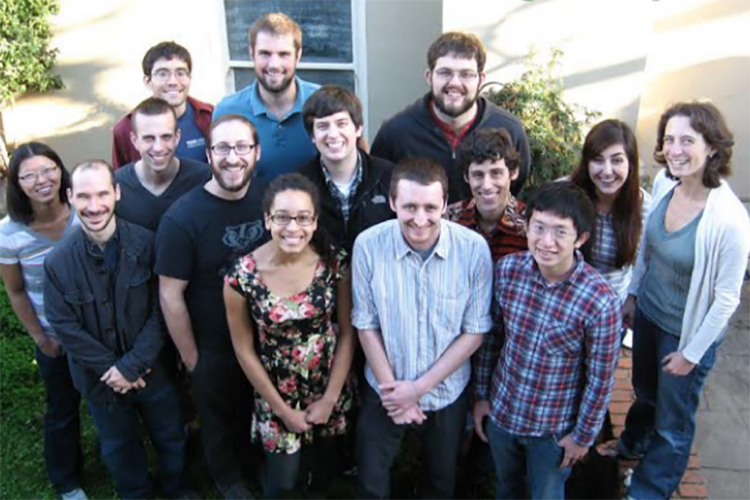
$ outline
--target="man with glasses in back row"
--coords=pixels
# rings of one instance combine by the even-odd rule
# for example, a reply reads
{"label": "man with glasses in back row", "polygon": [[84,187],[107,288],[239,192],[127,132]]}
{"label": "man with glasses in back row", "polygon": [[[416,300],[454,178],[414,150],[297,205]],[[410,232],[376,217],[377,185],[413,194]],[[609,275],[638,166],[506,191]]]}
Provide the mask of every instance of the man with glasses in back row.
{"label": "man with glasses in back row", "polygon": [[191,377],[195,405],[201,421],[201,440],[209,470],[223,498],[253,498],[243,479],[243,465],[249,465],[250,435],[248,431],[252,415],[253,389],[237,361],[230,337],[223,298],[223,277],[235,258],[250,252],[265,241],[266,237],[261,210],[262,183],[253,177],[261,152],[255,127],[242,115],[225,115],[213,122],[210,129],[208,154],[213,176],[204,186],[194,189],[175,202],[162,218],[157,234],[155,271],[160,277],[160,301],[169,332]]}
{"label": "man with glasses in back row", "polygon": [[463,140],[475,130],[489,127],[504,128],[510,133],[514,147],[520,156],[519,174],[512,187],[512,193],[517,196],[529,175],[531,161],[527,137],[518,118],[478,94],[487,77],[483,72],[486,60],[486,51],[481,41],[474,34],[450,32],[442,34],[430,47],[427,56],[428,68],[425,73],[425,78],[430,88],[429,92],[384,123],[373,142],[371,155],[389,160],[396,164],[404,158],[418,156],[435,159],[444,167],[449,180],[448,202],[453,203],[470,198],[471,192],[458,163],[456,152]]}
{"label": "man with glasses in back row", "polygon": [[[181,136],[175,154],[178,157],[207,163],[206,148],[206,140],[214,107],[189,96],[192,67],[192,59],[187,49],[172,41],[159,43],[148,50],[143,59],[142,64],[144,83],[155,97],[165,100],[174,109]],[[132,128],[132,111],[118,121],[113,130],[112,161],[115,170],[126,164],[135,162],[141,158],[141,154],[131,140]]]}

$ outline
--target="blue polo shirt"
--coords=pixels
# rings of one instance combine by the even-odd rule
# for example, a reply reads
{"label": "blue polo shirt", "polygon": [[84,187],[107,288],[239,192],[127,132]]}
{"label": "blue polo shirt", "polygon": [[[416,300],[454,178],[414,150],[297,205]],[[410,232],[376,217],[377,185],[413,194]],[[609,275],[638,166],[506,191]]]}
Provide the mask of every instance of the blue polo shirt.
{"label": "blue polo shirt", "polygon": [[261,158],[256,167],[256,177],[268,183],[281,174],[295,172],[301,167],[314,159],[319,154],[304,126],[302,112],[305,101],[321,86],[295,77],[297,88],[296,100],[290,112],[280,119],[269,113],[259,96],[257,80],[243,90],[222,99],[213,111],[213,119],[229,114],[237,114],[248,118],[257,128],[261,146]]}

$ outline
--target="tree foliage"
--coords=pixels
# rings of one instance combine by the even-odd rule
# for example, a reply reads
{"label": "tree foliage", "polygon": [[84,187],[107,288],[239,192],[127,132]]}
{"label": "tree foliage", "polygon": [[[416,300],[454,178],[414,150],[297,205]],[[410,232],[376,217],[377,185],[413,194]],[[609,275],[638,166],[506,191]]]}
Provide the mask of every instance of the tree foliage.
{"label": "tree foliage", "polygon": [[11,103],[15,97],[28,91],[43,91],[62,88],[63,84],[60,77],[52,72],[58,50],[49,47],[52,34],[48,16],[58,13],[59,7],[58,0],[1,0],[0,5],[0,108]]}
{"label": "tree foliage", "polygon": [[544,64],[538,62],[534,50],[526,58],[526,70],[519,79],[504,84],[500,90],[489,90],[486,95],[494,103],[517,116],[523,125],[528,136],[532,162],[531,174],[524,188],[529,191],[548,182],[570,174],[577,164],[584,136],[583,131],[600,113],[588,109],[582,106],[565,103],[563,96],[564,89],[562,80],[554,77],[553,71],[562,55],[560,50],[554,49],[549,60]]}

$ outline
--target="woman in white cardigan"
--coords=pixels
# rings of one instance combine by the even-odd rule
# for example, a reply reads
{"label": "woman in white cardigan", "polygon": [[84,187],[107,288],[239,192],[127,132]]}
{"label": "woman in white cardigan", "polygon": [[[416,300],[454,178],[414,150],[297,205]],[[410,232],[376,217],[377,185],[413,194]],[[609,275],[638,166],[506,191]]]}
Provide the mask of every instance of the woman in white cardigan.
{"label": "woman in white cardigan", "polygon": [[670,498],[677,487],[686,468],[695,430],[695,416],[703,383],[714,362],[716,347],[725,335],[729,319],[739,304],[741,288],[750,250],[750,220],[746,210],[723,178],[730,175],[733,136],[719,110],[708,102],[675,103],[660,118],[654,159],[667,167],[657,175],[654,185],[652,207],[642,234],[640,248],[624,311],[626,317],[634,314],[633,383],[637,398],[628,415],[625,429],[618,443],[619,454],[641,459],[632,476],[627,497],[636,499]]}

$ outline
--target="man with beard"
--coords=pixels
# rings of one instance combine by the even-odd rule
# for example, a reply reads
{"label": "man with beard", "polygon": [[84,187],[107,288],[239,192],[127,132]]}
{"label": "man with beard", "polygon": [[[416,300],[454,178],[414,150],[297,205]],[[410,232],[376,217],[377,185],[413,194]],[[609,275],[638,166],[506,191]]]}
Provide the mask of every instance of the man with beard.
{"label": "man with beard", "polygon": [[210,127],[208,155],[214,177],[201,188],[196,188],[179,199],[163,216],[157,235],[155,272],[160,276],[160,300],[169,332],[191,377],[195,403],[201,423],[201,439],[210,472],[224,498],[253,498],[242,478],[242,468],[250,448],[248,427],[251,419],[253,390],[237,361],[230,338],[222,294],[224,274],[230,267],[234,258],[247,254],[263,243],[266,237],[261,210],[262,184],[252,177],[261,154],[256,128],[244,116],[226,115],[214,121]]}
{"label": "man with beard", "polygon": [[116,172],[116,179],[122,194],[122,200],[117,204],[116,212],[119,217],[155,232],[162,216],[171,205],[184,194],[195,187],[206,183],[212,176],[207,164],[185,158],[181,159],[175,156],[181,136],[174,110],[167,102],[159,98],[150,97],[140,103],[133,112],[131,119],[132,128],[130,140],[142,157],[135,162],[125,165]]}
{"label": "man with beard", "polygon": [[[190,54],[184,47],[172,41],[159,43],[148,50],[142,61],[143,77],[144,82],[154,97],[163,99],[173,108],[181,134],[175,154],[179,157],[206,163],[206,136],[210,125],[213,106],[188,96],[191,81],[192,61]],[[112,160],[114,168],[118,169],[122,166],[136,161],[141,157],[141,153],[131,140],[132,128],[132,111],[117,122],[113,130]]]}
{"label": "man with beard", "polygon": [[151,498],[155,496],[149,476],[147,457],[139,419],[148,431],[158,457],[160,473],[160,494],[166,498],[195,498],[184,489],[185,441],[178,393],[158,357],[166,335],[159,308],[156,278],[152,275],[154,238],[153,232],[115,217],[115,206],[121,195],[112,168],[102,160],[83,162],[72,170],[68,197],[81,223],[81,228],[62,240],[45,260],[44,301],[46,317],[66,350],[73,384],[85,398],[100,440],[103,460],[113,476],[118,494],[124,499]]}
{"label": "man with beard", "polygon": [[456,152],[463,139],[476,129],[489,127],[504,128],[510,132],[516,150],[520,156],[519,175],[512,188],[512,194],[518,194],[529,174],[531,161],[527,138],[519,120],[514,116],[478,94],[485,80],[484,68],[486,60],[485,48],[479,38],[472,34],[450,32],[441,35],[429,48],[427,56],[428,68],[424,74],[431,91],[385,122],[379,131],[372,145],[372,155],[397,163],[404,158],[414,156],[425,156],[440,161],[449,178],[449,203],[454,203],[471,197],[471,192],[457,163]]}
{"label": "man with beard", "polygon": [[302,53],[302,35],[299,25],[283,13],[271,13],[261,17],[249,29],[250,52],[255,68],[256,80],[248,87],[223,99],[214,110],[214,119],[227,114],[236,114],[244,116],[254,124],[258,132],[264,151],[263,158],[257,165],[257,177],[268,183],[282,173],[294,172],[315,158],[317,152],[305,129],[302,114],[304,103],[320,86],[303,80],[294,75]]}

